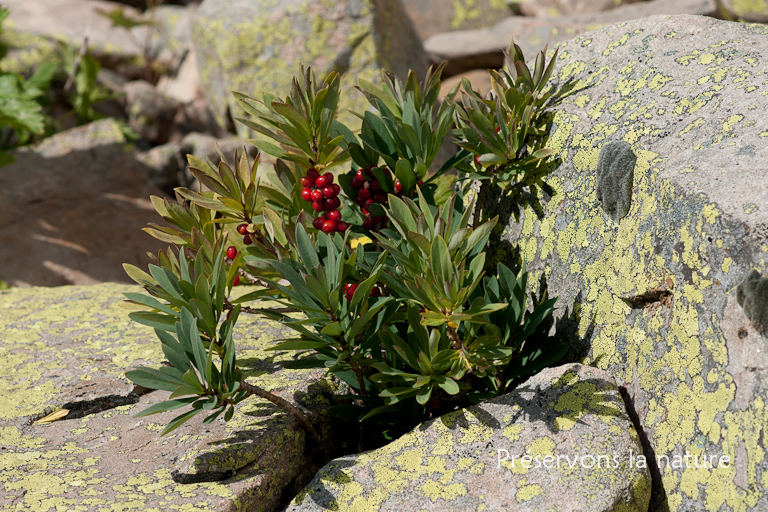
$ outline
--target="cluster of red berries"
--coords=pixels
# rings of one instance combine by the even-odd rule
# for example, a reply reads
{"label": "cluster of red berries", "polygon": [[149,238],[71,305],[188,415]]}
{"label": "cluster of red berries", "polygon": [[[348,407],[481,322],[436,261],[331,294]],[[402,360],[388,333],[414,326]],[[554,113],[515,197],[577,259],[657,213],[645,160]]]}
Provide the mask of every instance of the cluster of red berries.
{"label": "cluster of red berries", "polygon": [[[357,284],[346,284],[342,286],[342,291],[347,301],[351,302],[353,296],[359,285]],[[377,283],[372,289],[368,297],[380,297],[384,295],[383,286]]]}
{"label": "cluster of red berries", "polygon": [[312,203],[312,209],[316,212],[323,212],[321,216],[314,218],[313,227],[328,234],[336,232],[343,233],[349,227],[348,223],[341,220],[341,215],[338,209],[341,205],[341,201],[338,196],[341,190],[340,186],[333,182],[334,177],[329,171],[321,175],[315,168],[311,168],[301,180],[301,198]]}
{"label": "cluster of red berries", "polygon": [[[358,169],[352,178],[351,182],[353,187],[358,190],[356,199],[357,204],[361,206],[363,214],[365,218],[362,225],[363,229],[371,230],[378,227],[387,220],[387,216],[374,216],[370,214],[369,209],[371,205],[376,203],[383,204],[387,202],[387,195],[382,189],[378,179],[370,174],[370,170]],[[395,180],[395,190],[398,194],[402,189],[399,180]],[[391,178],[391,171],[385,167],[383,170],[388,179]]]}

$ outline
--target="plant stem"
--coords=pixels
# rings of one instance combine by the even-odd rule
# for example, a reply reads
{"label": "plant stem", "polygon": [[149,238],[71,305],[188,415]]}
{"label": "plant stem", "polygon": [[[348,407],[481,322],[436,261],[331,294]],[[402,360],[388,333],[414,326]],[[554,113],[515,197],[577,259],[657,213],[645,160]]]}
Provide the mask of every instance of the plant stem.
{"label": "plant stem", "polygon": [[472,225],[473,228],[477,228],[479,225],[482,218],[483,210],[482,205],[484,204],[488,189],[491,184],[491,180],[481,180],[480,185],[475,204]]}
{"label": "plant stem", "polygon": [[257,386],[249,384],[245,382],[241,382],[241,387],[250,394],[252,394],[268,400],[293,416],[298,420],[307,433],[311,435],[321,452],[325,451],[320,437],[314,427],[305,415],[296,407],[284,399],[276,395]]}
{"label": "plant stem", "polygon": [[448,336],[451,341],[451,348],[457,350],[461,348],[462,342],[458,334],[454,328],[450,326],[447,326],[446,331]]}

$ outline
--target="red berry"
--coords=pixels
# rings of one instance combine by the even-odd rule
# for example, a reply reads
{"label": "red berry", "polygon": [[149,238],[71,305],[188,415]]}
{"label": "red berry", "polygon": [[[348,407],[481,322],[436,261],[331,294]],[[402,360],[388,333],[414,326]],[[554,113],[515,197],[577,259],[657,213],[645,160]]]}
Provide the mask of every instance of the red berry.
{"label": "red berry", "polygon": [[319,201],[313,201],[312,203],[312,207],[314,211],[320,212],[324,210],[325,209],[325,205],[323,200]]}
{"label": "red berry", "polygon": [[385,216],[375,216],[371,218],[371,219],[374,224],[383,223],[387,221],[387,217]]}
{"label": "red berry", "polygon": [[328,198],[332,198],[337,196],[338,194],[333,186],[327,186],[322,189],[322,190],[324,197]]}
{"label": "red berry", "polygon": [[314,181],[306,177],[302,178],[301,178],[300,182],[303,188],[312,188],[314,185]]}
{"label": "red berry", "polygon": [[328,219],[332,221],[337,222],[341,219],[341,215],[339,211],[334,209],[327,212]]}
{"label": "red berry", "polygon": [[245,235],[247,234],[247,230],[248,224],[242,223],[244,224],[239,224],[237,227],[237,232],[241,235]]}
{"label": "red berry", "polygon": [[397,194],[401,193],[402,189],[402,186],[399,180],[395,180],[394,189]]}
{"label": "red berry", "polygon": [[363,229],[369,230],[373,228],[374,225],[371,219],[365,219],[362,224]]}
{"label": "red berry", "polygon": [[331,172],[327,172],[322,175],[322,176],[326,181],[326,186],[327,186],[331,185],[334,181],[334,176]]}
{"label": "red berry", "polygon": [[419,180],[417,183],[418,187],[419,186],[423,184],[423,180]]}
{"label": "red berry", "polygon": [[497,126],[496,129],[496,131],[497,133],[501,131],[501,126]]}
{"label": "red berry", "polygon": [[319,177],[318,177],[316,181],[315,182],[315,186],[320,189],[321,189],[329,185],[327,178],[323,175]]}
{"label": "red berry", "polygon": [[345,297],[347,301],[351,301],[353,297],[353,296],[359,285],[357,284],[351,284],[353,285],[348,285],[348,287],[345,291]]}
{"label": "red berry", "polygon": [[481,165],[479,159],[480,158],[479,155],[475,157],[475,163],[479,166]]}
{"label": "red berry", "polygon": [[322,230],[324,233],[331,234],[335,232],[337,227],[337,223],[336,222],[331,220],[328,220],[324,222],[322,226]]}
{"label": "red berry", "polygon": [[310,195],[311,201],[321,201],[323,198],[323,194],[322,190],[318,189],[315,189],[310,191]]}
{"label": "red berry", "polygon": [[370,190],[365,188],[363,188],[358,191],[357,199],[358,203],[367,201],[371,196],[372,195]]}
{"label": "red berry", "polygon": [[381,193],[377,193],[374,197],[375,202],[380,203],[386,203],[387,201],[387,196],[385,193],[379,192]]}
{"label": "red berry", "polygon": [[349,227],[349,224],[343,221],[339,221],[338,223],[337,221],[337,231],[341,233],[345,232]]}
{"label": "red berry", "polygon": [[379,286],[374,286],[371,291],[369,295],[371,297],[379,297],[382,295],[381,290],[377,287]]}
{"label": "red berry", "polygon": [[237,251],[236,247],[232,246],[228,247],[226,252],[227,256],[228,259],[233,260],[237,255]]}
{"label": "red berry", "polygon": [[321,230],[324,222],[326,220],[322,217],[316,217],[318,218],[314,218],[312,224],[313,228],[318,229],[316,230]]}
{"label": "red berry", "polygon": [[389,169],[387,167],[383,167],[382,169],[388,179],[389,178],[391,177],[391,173]]}
{"label": "red berry", "polygon": [[370,183],[370,189],[373,191],[377,191],[381,190],[381,187],[379,182],[378,179],[374,178],[373,178]]}
{"label": "red berry", "polygon": [[364,185],[364,181],[360,179],[357,175],[356,175],[352,177],[351,182],[352,186],[357,189],[361,189]]}
{"label": "red berry", "polygon": [[356,176],[359,180],[363,181],[367,181],[368,177],[368,173],[362,169],[358,169],[356,172]]}
{"label": "red berry", "polygon": [[320,175],[318,170],[314,168],[310,168],[307,172],[307,176],[314,184],[314,182],[319,176]]}
{"label": "red berry", "polygon": [[240,279],[239,275],[234,277],[236,278],[233,281],[233,286],[235,286],[239,285],[240,281]]}
{"label": "red berry", "polygon": [[367,199],[364,204],[363,207],[364,211],[365,211],[369,210],[370,206],[376,202],[372,199]]}
{"label": "red berry", "polygon": [[243,242],[245,245],[249,245],[253,243],[252,239],[250,234],[245,234],[243,238]]}
{"label": "red berry", "polygon": [[303,187],[301,191],[301,197],[306,201],[311,201],[311,194],[313,191],[311,188],[307,187]]}
{"label": "red berry", "polygon": [[338,209],[341,205],[341,201],[338,197],[334,197],[325,200],[325,210],[328,211],[334,210]]}

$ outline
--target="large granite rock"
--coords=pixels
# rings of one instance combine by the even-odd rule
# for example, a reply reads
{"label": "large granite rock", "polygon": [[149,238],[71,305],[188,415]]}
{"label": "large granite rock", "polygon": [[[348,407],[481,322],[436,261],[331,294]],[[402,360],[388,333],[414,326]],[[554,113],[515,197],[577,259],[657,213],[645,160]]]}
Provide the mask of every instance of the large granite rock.
{"label": "large granite rock", "polygon": [[[689,511],[768,511],[768,340],[756,327],[768,305],[764,282],[768,267],[768,156],[765,121],[768,99],[763,93],[768,64],[764,50],[768,28],[692,16],[659,16],[613,25],[562,44],[555,74],[549,146],[555,151],[543,180],[552,188],[542,198],[524,197],[524,203],[502,197],[484,204],[487,214],[509,218],[494,256],[507,256],[510,244],[517,244],[533,275],[530,282],[545,281],[550,295],[558,297],[558,331],[571,337],[574,357],[610,371],[629,390],[652,455],[662,460],[654,467],[654,510]],[[674,460],[689,454],[717,462],[704,468]],[[519,205],[519,223],[513,216]]]}
{"label": "large granite rock", "polygon": [[32,147],[24,147],[13,152],[17,162],[0,168],[0,278],[10,284],[52,286],[68,284],[91,284],[106,281],[129,282],[121,263],[144,265],[150,261],[145,252],[155,252],[167,246],[141,231],[147,223],[161,221],[149,200],[150,195],[163,195],[161,191],[148,183],[149,175],[147,168],[135,160],[131,147],[119,125],[110,118],[57,134]]}
{"label": "large granite rock", "polygon": [[516,4],[519,11],[526,16],[549,17],[576,15],[585,14],[609,10],[619,6],[639,2],[643,0],[514,0],[510,3]]}
{"label": "large granite rock", "polygon": [[510,3],[505,0],[402,0],[403,6],[411,19],[421,40],[424,41],[433,35],[450,31],[478,29],[493,25],[501,18],[508,17],[514,13]]}
{"label": "large granite rock", "polygon": [[764,23],[768,22],[768,5],[765,1],[741,0],[715,0],[720,13],[728,19],[739,21],[754,22]]}
{"label": "large granite rock", "polygon": [[[369,105],[363,95],[353,87],[359,78],[375,81],[379,80],[381,68],[392,71],[404,79],[411,68],[423,77],[427,68],[427,60],[419,40],[399,0],[345,0],[334,2],[319,0],[234,0],[224,4],[217,0],[205,0],[199,7],[193,27],[193,36],[201,74],[204,93],[220,125],[226,127],[227,109],[235,117],[242,117],[244,113],[231,91],[243,92],[260,100],[265,91],[284,97],[289,93],[292,77],[298,73],[301,64],[312,67],[320,83],[333,69],[342,73],[342,100],[340,104],[340,119],[352,127],[359,126],[359,119],[347,111],[363,112]],[[237,128],[242,136],[248,132],[239,122]]]}
{"label": "large granite rock", "polygon": [[288,512],[332,510],[400,511],[407,510],[446,511],[450,510],[535,511],[563,510],[589,512],[606,511],[647,512],[650,493],[650,476],[642,461],[642,448],[613,378],[607,372],[579,365],[568,365],[542,371],[508,394],[470,408],[454,412],[424,424],[385,447],[366,453],[340,458],[325,466],[288,508]]}
{"label": "large granite rock", "polygon": [[615,23],[660,14],[685,14],[708,15],[715,12],[713,0],[653,0],[641,2],[624,4],[609,10],[576,15],[550,18],[508,17],[484,27],[435,34],[424,42],[424,47],[431,62],[437,64],[447,60],[444,76],[459,74],[472,69],[499,68],[503,65],[503,50],[508,48],[513,38],[526,56],[532,58],[547,45],[551,48],[555,43],[570,39],[584,32]]}
{"label": "large granite rock", "polygon": [[[22,288],[0,291],[0,350],[6,369],[0,378],[0,508],[7,510],[151,510],[276,511],[286,495],[292,496],[313,476],[313,460],[306,452],[305,434],[298,422],[264,399],[252,398],[243,401],[229,424],[219,419],[205,426],[202,414],[163,438],[159,435],[164,426],[183,409],[137,419],[133,415],[154,403],[168,399],[169,392],[138,389],[123,374],[136,366],[159,366],[164,359],[159,342],[150,329],[128,320],[127,311],[119,306],[123,293],[139,291],[138,286],[105,284],[81,287]],[[237,358],[247,380],[318,414],[327,407],[329,386],[318,370],[284,370],[281,365],[292,356],[263,350],[288,333],[278,324],[245,316],[236,328]],[[63,419],[43,424],[31,423],[61,408],[69,411]],[[319,421],[317,426],[330,444],[329,424]]]}

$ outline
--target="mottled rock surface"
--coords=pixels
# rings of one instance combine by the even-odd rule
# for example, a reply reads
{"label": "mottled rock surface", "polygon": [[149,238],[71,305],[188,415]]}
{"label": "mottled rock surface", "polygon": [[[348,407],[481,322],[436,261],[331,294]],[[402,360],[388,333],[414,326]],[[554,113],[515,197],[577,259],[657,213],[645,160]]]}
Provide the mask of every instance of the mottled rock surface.
{"label": "mottled rock surface", "polygon": [[452,31],[477,29],[493,25],[501,18],[513,15],[512,4],[506,0],[402,0],[403,5],[422,41],[436,34]]}
{"label": "mottled rock surface", "polygon": [[0,168],[0,278],[10,284],[52,286],[68,284],[91,284],[106,281],[130,282],[122,268],[124,262],[142,266],[149,262],[146,252],[168,247],[140,230],[149,222],[157,222],[159,218],[149,200],[150,195],[162,195],[161,191],[149,184],[147,169],[135,160],[131,147],[117,123],[110,118],[57,134],[32,147],[21,148],[13,152],[17,162]]}
{"label": "mottled rock surface", "polygon": [[[765,51],[768,28],[693,16],[659,16],[614,25],[563,43],[554,76],[551,127],[548,144],[555,152],[542,177],[551,189],[540,197],[503,198],[486,204],[487,214],[510,218],[494,257],[503,258],[510,254],[508,243],[518,244],[534,283],[545,279],[550,296],[558,296],[558,331],[571,338],[573,357],[608,370],[628,389],[653,454],[662,458],[655,469],[653,510],[768,511],[768,339],[760,334],[737,301],[737,288],[753,270],[764,277],[768,272],[768,132],[764,123],[768,100],[764,93],[768,64]],[[600,150],[611,141],[625,141],[637,157],[630,190],[624,190],[629,207],[626,217],[613,221],[599,204],[597,167]],[[688,454],[717,462],[704,468],[676,461]],[[519,207],[521,215],[518,223],[511,214]],[[763,288],[752,285],[750,293],[758,295]],[[757,296],[752,304],[767,304]],[[719,465],[722,456],[731,463]]]}
{"label": "mottled rock surface", "polygon": [[614,380],[607,372],[575,364],[547,369],[528,380],[511,393],[469,408],[454,412],[424,424],[387,446],[367,453],[340,458],[326,465],[288,508],[288,512],[334,510],[400,511],[409,510],[450,511],[490,510],[497,511],[626,511],[647,512],[650,493],[650,474],[638,461],[643,451]]}
{"label": "mottled rock surface", "polygon": [[763,0],[715,0],[717,4],[719,12],[728,19],[740,21],[765,23],[768,22],[768,4]]}
{"label": "mottled rock surface", "polygon": [[[201,414],[164,438],[159,435],[164,426],[184,409],[140,418],[133,416],[148,406],[168,398],[169,392],[139,390],[123,376],[126,371],[145,364],[158,367],[164,359],[159,342],[150,329],[129,320],[125,309],[119,306],[123,293],[139,291],[138,286],[104,284],[84,287],[22,288],[0,291],[0,351],[6,368],[0,379],[0,508],[19,510],[137,510],[276,511],[285,491],[290,496],[312,477],[312,461],[305,453],[305,433],[296,421],[266,400],[255,398],[242,401],[229,424],[220,419],[204,426]],[[286,370],[281,367],[292,355],[263,351],[287,333],[281,325],[247,316],[239,322],[235,334],[238,361],[248,381],[319,414],[327,406],[329,386],[318,370]],[[46,424],[30,423],[63,407],[70,411],[63,419]],[[317,424],[327,437],[328,424]]]}
{"label": "mottled rock surface", "polygon": [[[399,0],[234,0],[223,5],[219,0],[206,0],[199,7],[193,27],[193,36],[205,95],[220,125],[226,126],[227,108],[235,118],[245,114],[231,93],[236,90],[261,100],[264,92],[276,93],[282,97],[287,97],[293,76],[297,74],[301,64],[312,67],[320,83],[333,69],[342,73],[342,100],[339,107],[340,120],[353,126],[359,126],[359,120],[345,109],[360,112],[368,109],[368,101],[353,87],[358,79],[379,80],[381,68],[392,71],[404,79],[411,68],[422,77],[427,70],[427,60],[418,37]],[[242,135],[248,131],[238,123],[237,128]]]}

